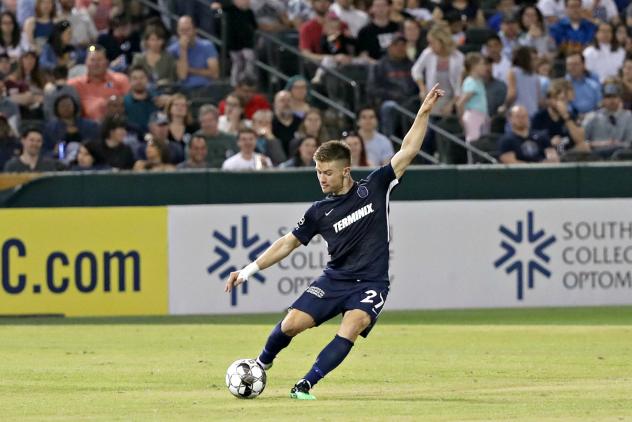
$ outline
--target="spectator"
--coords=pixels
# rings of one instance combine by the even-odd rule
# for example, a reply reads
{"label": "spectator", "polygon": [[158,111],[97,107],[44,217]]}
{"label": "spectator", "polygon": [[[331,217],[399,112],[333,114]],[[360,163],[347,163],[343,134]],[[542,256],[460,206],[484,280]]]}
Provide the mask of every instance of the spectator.
{"label": "spectator", "polygon": [[110,170],[110,167],[104,163],[103,159],[100,155],[98,142],[91,141],[80,145],[76,157],[69,170],[74,171],[89,171]]}
{"label": "spectator", "polygon": [[280,164],[278,168],[290,168],[309,167],[311,168],[315,167],[315,163],[313,159],[314,154],[319,145],[318,141],[313,137],[307,136],[300,139],[295,153],[290,159]]}
{"label": "spectator", "polygon": [[620,20],[617,6],[613,0],[582,0],[582,6],[585,15],[587,11],[588,16],[596,23],[603,22],[609,22],[614,24],[618,24]]}
{"label": "spectator", "polygon": [[99,139],[99,127],[95,122],[85,119],[80,116],[80,109],[79,105],[73,97],[68,95],[58,96],[54,104],[54,110],[55,118],[45,123],[43,135],[44,138],[43,151],[49,153],[55,151],[59,151],[59,160],[65,160],[63,152],[58,149],[61,142],[66,148],[70,143],[75,143],[79,144],[88,141],[95,141]]}
{"label": "spectator", "polygon": [[86,9],[75,7],[75,0],[58,0],[60,8],[57,14],[57,20],[67,20],[70,22],[72,29],[72,36],[71,43],[76,47],[83,49],[95,42],[98,36],[98,32],[94,23],[90,15]]}
{"label": "spectator", "polygon": [[601,82],[610,77],[617,75],[623,64],[625,56],[625,50],[619,46],[618,42],[613,33],[613,25],[603,22],[599,24],[593,44],[585,49],[583,54],[587,71],[596,75]]}
{"label": "spectator", "polygon": [[400,29],[398,24],[390,20],[390,0],[373,0],[371,7],[372,20],[359,31],[357,39],[357,52],[361,57],[375,61],[379,60],[384,54],[391,40]]}
{"label": "spectator", "polygon": [[132,66],[129,73],[130,85],[131,88],[128,94],[124,96],[124,100],[125,114],[130,125],[136,128],[137,133],[144,135],[148,130],[147,126],[151,114],[157,110],[159,106],[164,105],[164,99],[153,95],[149,90],[149,76],[143,66]]}
{"label": "spectator", "polygon": [[17,62],[22,53],[27,49],[21,38],[20,28],[14,14],[8,11],[5,11],[0,14],[0,54],[7,54],[13,63]]}
{"label": "spectator", "polygon": [[53,30],[56,17],[56,8],[54,0],[36,0],[34,16],[29,17],[24,23],[23,31],[25,38],[25,42],[33,49],[39,52],[48,39]]}
{"label": "spectator", "polygon": [[602,107],[598,110],[589,114],[585,117],[583,125],[585,130],[586,139],[589,143],[592,151],[605,158],[609,157],[616,151],[622,148],[629,148],[632,143],[632,112],[622,108],[622,90],[618,78],[608,78],[603,85],[603,96]]}
{"label": "spectator", "polygon": [[18,157],[21,153],[21,145],[14,133],[14,132],[7,119],[4,115],[0,114],[0,168],[4,168],[5,164],[14,157]]}
{"label": "spectator", "polygon": [[112,116],[103,121],[101,133],[102,139],[98,147],[99,155],[103,157],[105,163],[109,166],[115,169],[125,170],[132,169],[135,160],[131,148],[124,144],[126,136],[126,124],[125,120],[117,116]]}
{"label": "spectator", "polygon": [[141,41],[138,32],[132,31],[130,21],[123,15],[113,17],[110,22],[110,28],[107,33],[103,33],[97,38],[97,43],[103,46],[106,52],[107,59],[110,61],[110,67],[115,71],[125,72],[132,62],[134,54],[141,51],[140,44]]}
{"label": "spectator", "polygon": [[253,129],[244,128],[239,130],[237,141],[239,152],[231,157],[225,160],[222,166],[223,170],[237,171],[242,170],[259,170],[272,167],[272,161],[266,156],[255,152],[257,135]]}
{"label": "spectator", "polygon": [[581,126],[577,124],[577,113],[571,106],[569,102],[573,95],[572,85],[566,79],[556,79],[551,84],[546,96],[546,107],[534,115],[532,119],[531,126],[534,131],[544,132],[551,143],[554,146],[560,151],[567,151],[571,149],[578,151],[588,151],[589,148],[585,141],[584,131]]}
{"label": "spectator", "polygon": [[502,43],[499,36],[493,33],[487,40],[483,49],[484,55],[492,60],[492,73],[494,78],[499,80],[506,84],[508,83],[508,74],[511,68],[511,60],[502,54]]}
{"label": "spectator", "polygon": [[[261,109],[270,109],[270,104],[264,95],[257,92],[257,80],[247,75],[242,75],[234,89],[233,93],[239,100],[244,109],[243,111],[246,119],[251,119],[255,112]],[[225,101],[223,99],[219,104],[219,108],[220,114],[224,114]]]}
{"label": "spectator", "polygon": [[487,27],[493,31],[494,33],[498,33],[504,16],[515,13],[517,7],[514,0],[499,0],[496,5],[495,9],[495,13],[490,16],[487,20]]}
{"label": "spectator", "polygon": [[277,92],[274,98],[274,117],[272,126],[275,137],[281,141],[286,155],[289,155],[289,145],[300,125],[303,120],[292,112],[291,103],[291,96],[289,92],[282,89],[281,91]]}
{"label": "spectator", "polygon": [[188,101],[184,95],[180,94],[176,94],[171,96],[165,107],[165,112],[169,120],[169,141],[178,143],[184,148],[191,138],[192,135],[198,128],[193,119],[190,113]]}
{"label": "spectator", "polygon": [[134,171],[168,171],[175,170],[176,167],[170,163],[170,158],[168,146],[164,143],[154,142],[150,136],[145,146],[145,152],[146,160],[138,160],[134,163],[133,168]]}
{"label": "spectator", "polygon": [[307,136],[311,136],[317,139],[319,145],[329,140],[330,139],[326,129],[323,124],[322,114],[320,110],[316,108],[311,108],[306,114],[297,131],[294,138],[289,145],[289,152],[288,156],[293,156],[301,139]]}
{"label": "spectator", "polygon": [[385,56],[380,59],[376,65],[371,68],[367,84],[367,94],[380,105],[380,125],[382,133],[388,137],[395,134],[399,128],[400,114],[396,106],[411,106],[419,97],[417,85],[410,75],[413,63],[406,55],[406,38],[401,34],[393,38]]}
{"label": "spectator", "polygon": [[231,83],[234,87],[244,74],[252,78],[256,77],[256,70],[254,65],[255,57],[254,48],[255,32],[257,29],[257,24],[255,16],[253,12],[250,8],[250,0],[232,0],[231,4],[223,9],[226,28],[226,47],[230,54],[231,64]]}
{"label": "spectator", "polygon": [[555,24],[560,20],[566,17],[566,13],[565,0],[539,0],[537,3],[537,7],[541,12],[546,20],[546,24],[550,26],[551,25]]}
{"label": "spectator", "polygon": [[381,166],[387,164],[394,154],[393,147],[389,139],[377,131],[377,115],[374,109],[367,107],[362,107],[358,113],[358,134],[363,138],[369,165],[376,166]]}
{"label": "spectator", "polygon": [[421,36],[421,28],[419,24],[416,20],[412,19],[406,19],[403,24],[403,30],[404,36],[406,40],[406,53],[408,58],[414,63],[414,62],[426,46]]}
{"label": "spectator", "polygon": [[313,10],[314,14],[313,18],[301,25],[299,32],[299,47],[304,56],[320,61],[323,57],[323,52],[321,46],[321,37],[323,33],[323,25],[331,3],[330,0],[311,0]]}
{"label": "spectator", "polygon": [[63,95],[68,95],[72,97],[78,105],[81,101],[76,89],[68,84],[68,69],[64,66],[56,66],[52,72],[52,78],[53,80],[46,84],[44,90],[44,100],[43,104],[44,110],[44,117],[46,121],[54,118],[54,105],[57,99],[58,98]]}
{"label": "spectator", "polygon": [[307,0],[289,0],[288,3],[287,15],[294,29],[299,30],[300,26],[307,21],[313,17],[313,11],[310,2]]}
{"label": "spectator", "polygon": [[567,16],[563,18],[558,22],[550,27],[550,33],[555,41],[562,56],[567,57],[571,54],[576,53],[581,53],[586,46],[593,40],[597,28],[592,22],[582,17],[582,11],[581,0],[566,0],[566,12]]}
{"label": "spectator", "polygon": [[535,60],[535,67],[538,77],[540,85],[540,93],[542,94],[548,91],[551,78],[552,74],[552,66],[551,61],[545,57],[541,57]]}
{"label": "spectator", "polygon": [[151,25],[146,28],[143,37],[143,43],[144,51],[134,55],[132,67],[142,66],[150,77],[151,81],[158,86],[171,85],[178,79],[175,58],[166,52],[167,35],[163,27],[158,25]]}
{"label": "spectator", "polygon": [[349,64],[354,62],[359,63],[365,63],[364,59],[354,59],[356,41],[348,36],[342,25],[342,21],[332,12],[328,12],[324,18],[323,29],[320,41],[320,47],[321,51],[320,60],[320,66],[317,70],[312,80],[313,83],[320,83],[325,73],[324,69],[334,69],[341,65]]}
{"label": "spectator", "polygon": [[[456,47],[447,28],[443,25],[435,25],[428,33],[427,37],[429,45],[421,54],[412,67],[411,73],[419,88],[419,95],[422,100],[429,89],[437,83],[440,84],[445,93],[439,100],[434,108],[434,115],[449,115],[453,113],[455,101],[460,93],[464,56]],[[364,137],[366,144],[370,138]],[[368,158],[371,160],[371,153]]]}
{"label": "spectator", "polygon": [[104,48],[100,46],[90,46],[86,60],[87,74],[72,79],[67,83],[76,89],[80,97],[83,116],[92,120],[101,121],[105,115],[107,100],[112,96],[124,96],[130,89],[129,81],[126,75],[107,70],[109,65]]}
{"label": "spectator", "polygon": [[5,163],[4,167],[4,171],[13,173],[28,172],[50,172],[64,169],[63,166],[58,162],[41,154],[43,139],[42,133],[37,129],[29,128],[24,130],[21,137],[22,151],[21,156],[14,157]]}
{"label": "spectator", "polygon": [[488,107],[484,81],[487,70],[484,57],[479,53],[467,53],[465,60],[465,73],[467,76],[464,80],[462,90],[462,95],[459,99],[457,105],[464,129],[465,133],[465,141],[470,142],[475,141],[485,134],[489,133],[489,124]]}
{"label": "spectator", "polygon": [[504,16],[501,25],[501,30],[498,34],[502,44],[502,54],[511,60],[513,52],[519,45],[520,28],[517,16],[514,14],[509,14]]}
{"label": "spectator", "polygon": [[540,81],[538,76],[535,72],[535,65],[534,61],[535,55],[533,49],[529,47],[522,46],[515,50],[512,63],[513,65],[508,74],[508,78],[506,106],[507,109],[514,104],[524,106],[527,110],[531,117],[537,112],[542,101],[542,96],[540,92]]}
{"label": "spectator", "polygon": [[495,78],[492,71],[492,67],[493,63],[491,58],[487,57],[485,58],[486,70],[484,79],[488,110],[488,114],[492,119],[499,114],[499,110],[506,100],[507,92],[507,87],[505,83],[500,80]]}
{"label": "spectator", "polygon": [[468,27],[485,27],[485,19],[482,10],[478,7],[478,3],[476,1],[468,0],[442,0],[434,10],[433,13],[433,19],[437,21],[445,19],[446,15],[452,12],[458,13],[463,21],[467,22]]}
{"label": "spectator", "polygon": [[548,162],[559,162],[559,157],[555,148],[552,147],[548,139],[544,134],[535,132],[530,130],[529,114],[526,108],[520,105],[516,105],[511,108],[509,115],[511,127],[511,132],[505,135],[499,139],[499,143],[500,161],[505,164]]}
{"label": "spectator", "polygon": [[330,7],[330,11],[334,13],[343,22],[344,22],[349,29],[350,34],[353,38],[357,38],[360,30],[369,23],[369,17],[366,12],[355,8],[352,0],[336,0]]}
{"label": "spectator", "polygon": [[196,133],[192,138],[187,148],[187,160],[175,166],[179,170],[198,169],[205,169],[210,167],[210,166],[207,160],[208,153],[207,144],[205,137]]}
{"label": "spectator", "polygon": [[237,150],[236,140],[234,136],[220,130],[218,126],[218,111],[216,107],[212,105],[203,105],[199,111],[199,116],[200,130],[195,133],[195,136],[202,137],[206,140],[206,146],[207,152],[206,161],[211,168],[220,168],[224,160],[235,154]]}
{"label": "spectator", "polygon": [[351,168],[365,167],[369,167],[371,165],[367,159],[367,155],[363,138],[360,134],[353,132],[347,132],[343,133],[343,137],[342,141],[346,143],[349,147],[351,155]]}
{"label": "spectator", "polygon": [[63,20],[55,24],[48,41],[43,47],[40,57],[40,62],[42,69],[49,71],[53,70],[57,66],[64,66],[69,69],[78,64],[85,62],[85,52],[81,50],[77,50],[71,43],[72,33],[72,29],[69,21]]}
{"label": "spectator", "polygon": [[602,98],[601,87],[595,76],[588,73],[585,68],[584,59],[582,53],[576,53],[569,55],[566,59],[566,68],[567,72],[566,79],[570,80],[573,86],[575,97],[571,104],[581,116],[598,108]]}
{"label": "spectator", "polygon": [[32,119],[30,120],[42,119],[43,115],[43,90],[45,86],[45,78],[39,67],[39,59],[35,52],[31,51],[24,54],[20,57],[16,71],[6,80],[5,84],[11,99],[13,101],[20,106],[20,114],[22,119]]}
{"label": "spectator", "polygon": [[413,17],[406,10],[406,0],[392,0],[391,3],[390,20],[396,23],[402,27],[405,20]]}
{"label": "spectator", "polygon": [[456,46],[461,46],[465,44],[465,37],[466,22],[463,21],[459,12],[453,10],[446,14],[443,20],[447,23],[451,34],[452,39]]}
{"label": "spectator", "polygon": [[307,100],[309,93],[309,84],[306,78],[300,75],[296,75],[288,79],[284,89],[290,93],[290,102],[293,113],[301,118],[305,116],[306,112],[311,108]]}
{"label": "spectator", "polygon": [[625,60],[621,70],[621,80],[623,89],[623,93],[622,97],[624,104],[624,108],[630,110],[632,107],[632,57],[625,58]]}
{"label": "spectator", "polygon": [[170,142],[168,138],[169,134],[169,121],[167,115],[161,111],[155,111],[150,117],[148,125],[148,133],[142,138],[144,142],[140,142],[135,151],[135,156],[139,159],[146,159],[145,150],[146,144],[149,140],[166,146],[169,150],[170,164],[177,164],[185,160],[183,145],[176,142]]}
{"label": "spectator", "polygon": [[292,30],[292,24],[287,15],[288,10],[287,6],[287,2],[280,0],[251,0],[251,8],[255,15],[259,29],[265,32],[277,33]]}
{"label": "spectator", "polygon": [[273,114],[271,110],[259,110],[254,115],[252,121],[252,127],[257,135],[257,142],[256,151],[270,158],[274,166],[276,166],[284,162],[287,158],[281,143],[274,135],[272,131],[272,126]]}
{"label": "spectator", "polygon": [[519,21],[521,32],[517,42],[521,45],[531,47],[535,49],[540,57],[552,57],[556,50],[555,42],[549,34],[545,25],[544,18],[542,14],[538,8],[532,5],[524,5],[519,12]]}
{"label": "spectator", "polygon": [[209,41],[197,37],[194,24],[190,16],[182,16],[178,21],[177,32],[178,30],[178,40],[168,47],[168,52],[177,59],[177,73],[183,87],[187,89],[193,89],[197,87],[206,86],[219,77],[219,69],[218,54],[214,45]]}
{"label": "spectator", "polygon": [[14,101],[12,101],[9,95],[4,81],[0,79],[0,115],[7,119],[11,127],[15,133],[19,133],[20,123],[21,118],[20,114],[20,110]]}
{"label": "spectator", "polygon": [[248,126],[249,120],[243,119],[243,107],[239,98],[234,94],[230,94],[219,104],[224,105],[224,114],[219,117],[218,126],[220,130],[235,137],[237,133],[242,126]]}

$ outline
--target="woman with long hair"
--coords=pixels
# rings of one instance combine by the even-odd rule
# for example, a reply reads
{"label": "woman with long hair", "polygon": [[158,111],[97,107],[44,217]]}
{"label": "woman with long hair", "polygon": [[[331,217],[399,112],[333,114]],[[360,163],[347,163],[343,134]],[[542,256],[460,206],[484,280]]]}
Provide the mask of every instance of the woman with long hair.
{"label": "woman with long hair", "polygon": [[292,111],[302,119],[311,107],[307,101],[309,93],[309,84],[306,78],[300,75],[297,75],[289,78],[284,89],[290,92],[291,99],[290,104],[291,102]]}
{"label": "woman with long hair", "polygon": [[140,65],[144,67],[148,73],[152,78],[152,82],[158,85],[172,84],[177,80],[176,61],[171,55],[166,52],[166,45],[168,40],[168,36],[164,28],[160,25],[154,24],[147,27],[143,36],[143,52],[134,54],[132,66]]}
{"label": "woman with long hair", "polygon": [[351,154],[351,168],[364,167],[368,167],[374,165],[369,162],[367,158],[366,151],[363,138],[359,133],[353,132],[344,132],[343,135],[342,141],[346,143],[349,147]]}
{"label": "woman with long hair", "polygon": [[135,171],[166,171],[175,170],[175,166],[170,163],[170,157],[168,145],[163,143],[154,141],[150,136],[145,148],[146,159],[135,161],[133,169]]}
{"label": "woman with long hair", "polygon": [[433,115],[449,115],[453,113],[455,99],[460,96],[461,84],[464,62],[464,56],[456,47],[449,29],[445,24],[435,24],[429,31],[427,35],[428,47],[424,49],[412,68],[411,73],[413,78],[419,86],[420,98],[424,98],[429,88],[438,83],[446,93],[436,104]]}
{"label": "woman with long hair", "polygon": [[327,131],[323,124],[322,114],[320,110],[316,108],[310,108],[306,114],[297,131],[295,138],[290,141],[289,146],[289,156],[293,156],[295,153],[302,138],[309,136],[315,137],[318,141],[319,145],[329,139]]}
{"label": "woman with long hair", "polygon": [[36,0],[35,7],[35,15],[25,20],[24,27],[24,33],[25,39],[29,46],[39,52],[48,39],[53,30],[56,16],[56,6],[54,0]]}
{"label": "woman with long hair", "polygon": [[535,57],[537,57],[535,51],[532,47],[522,46],[514,50],[512,63],[513,67],[509,70],[508,77],[507,96],[505,106],[507,110],[514,105],[521,105],[525,107],[530,117],[536,113],[543,102],[543,97],[540,91],[540,80],[535,71]]}
{"label": "woman with long hair", "polygon": [[299,140],[295,154],[288,160],[279,165],[280,168],[312,167],[314,167],[315,163],[313,159],[314,154],[320,144],[314,136],[307,136]]}
{"label": "woman with long hair", "polygon": [[188,99],[182,94],[179,93],[172,96],[165,107],[165,113],[167,114],[169,121],[169,141],[175,142],[183,146],[186,146],[192,135],[197,129],[191,116],[189,108]]}
{"label": "woman with long hair", "polygon": [[15,63],[23,53],[25,49],[24,44],[21,37],[21,33],[19,25],[15,16],[12,12],[5,11],[0,14],[0,54],[7,54],[11,60],[11,61]]}
{"label": "woman with long hair", "polygon": [[20,106],[20,110],[22,119],[38,119],[43,118],[43,110],[42,106],[46,81],[44,75],[39,68],[39,59],[37,55],[34,51],[30,51],[23,54],[18,61],[17,70],[11,74],[5,84],[11,100]]}
{"label": "woman with long hair", "polygon": [[518,41],[520,45],[532,47],[536,50],[539,56],[552,57],[556,51],[556,46],[553,38],[549,35],[545,25],[544,18],[540,10],[533,5],[525,5],[518,11],[518,21],[521,31]]}
{"label": "woman with long hair", "polygon": [[40,65],[42,69],[52,71],[56,66],[63,65],[69,70],[76,64],[83,63],[85,56],[85,51],[77,50],[71,42],[72,38],[72,28],[70,22],[65,19],[56,23],[47,43],[43,48],[40,57]]}
{"label": "woman with long hair", "polygon": [[599,24],[592,46],[587,46],[583,53],[586,69],[590,72],[596,74],[602,83],[607,77],[617,76],[619,69],[622,67],[626,54],[624,49],[620,47],[617,39],[614,35],[614,27],[609,23],[603,22]]}

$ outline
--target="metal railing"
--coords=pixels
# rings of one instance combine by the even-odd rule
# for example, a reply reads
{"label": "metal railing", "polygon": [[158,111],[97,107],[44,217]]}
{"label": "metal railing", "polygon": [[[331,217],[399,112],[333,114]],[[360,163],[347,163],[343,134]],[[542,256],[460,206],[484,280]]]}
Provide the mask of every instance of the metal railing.
{"label": "metal railing", "polygon": [[[468,153],[474,154],[491,163],[494,164],[499,163],[496,159],[488,153],[477,148],[437,125],[431,122],[428,122],[428,128],[443,136],[448,140],[462,147],[468,151]],[[417,117],[414,113],[398,104],[394,104],[394,108],[399,112],[413,121]]]}
{"label": "metal railing", "polygon": [[[433,164],[441,164],[436,158],[422,150],[421,150],[417,152],[417,155],[425,159]],[[399,138],[394,135],[391,135],[390,138],[391,141],[396,143],[401,146],[403,142],[403,140]]]}

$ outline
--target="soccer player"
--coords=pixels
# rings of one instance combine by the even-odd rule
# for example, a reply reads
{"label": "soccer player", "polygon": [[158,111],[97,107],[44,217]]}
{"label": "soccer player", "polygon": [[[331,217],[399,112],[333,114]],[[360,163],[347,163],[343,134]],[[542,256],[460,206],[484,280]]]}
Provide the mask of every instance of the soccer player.
{"label": "soccer player", "polygon": [[342,313],[342,322],[336,336],[321,352],[309,372],[291,389],[290,397],[302,400],[315,400],[310,391],[318,381],[338,366],[347,356],[359,335],[366,337],[375,324],[389,292],[388,264],[389,260],[389,196],[420,149],[426,132],[430,111],[444,93],[437,84],[427,94],[399,150],[387,165],[375,170],[364,180],[354,181],[351,176],[350,150],[342,141],[329,141],[320,146],[314,155],[317,176],[323,193],[327,195],[323,200],[314,203],[306,212],[293,231],[278,239],[254,261],[240,271],[232,272],[225,286],[226,292],[248,280],[250,276],[281,261],[300,245],[307,245],[314,236],[319,234],[326,240],[331,259],[321,276],[293,303],[284,319],[274,327],[257,361],[262,368],[269,369],[278,353],[289,345],[293,337]]}

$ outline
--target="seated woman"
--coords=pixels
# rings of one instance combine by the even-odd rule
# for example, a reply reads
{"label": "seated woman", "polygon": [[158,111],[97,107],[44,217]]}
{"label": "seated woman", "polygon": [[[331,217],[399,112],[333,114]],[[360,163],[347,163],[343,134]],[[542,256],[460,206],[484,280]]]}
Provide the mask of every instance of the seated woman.
{"label": "seated woman", "polygon": [[88,141],[94,141],[99,139],[99,125],[95,122],[81,117],[80,106],[72,96],[68,95],[62,95],[55,100],[54,107],[54,118],[46,123],[43,131],[44,139],[43,152],[50,152],[57,151],[59,156],[59,144],[64,143],[66,147],[72,143],[84,143]]}
{"label": "seated woman", "polygon": [[16,71],[9,76],[5,83],[8,95],[12,101],[20,106],[20,112],[22,120],[34,120],[43,119],[43,107],[44,89],[46,82],[44,75],[39,68],[39,60],[37,55],[34,51],[30,51],[23,54],[18,61],[18,65]]}
{"label": "seated woman", "polygon": [[24,23],[24,34],[25,40],[30,48],[38,52],[39,52],[48,39],[53,30],[56,16],[56,6],[54,0],[37,0],[35,4],[35,15],[26,19]]}
{"label": "seated woman", "polygon": [[239,98],[233,94],[229,94],[225,99],[225,107],[223,115],[219,116],[218,123],[218,127],[220,131],[233,135],[236,135],[240,127],[243,125],[249,126],[251,122],[248,120],[244,119],[243,112],[243,107]]}
{"label": "seated woman", "polygon": [[19,58],[27,48],[27,47],[23,41],[19,25],[15,16],[11,11],[5,11],[0,14],[0,54],[7,54],[12,63],[16,63]]}
{"label": "seated woman", "polygon": [[108,170],[112,169],[108,165],[104,163],[103,159],[100,154],[98,144],[97,142],[92,141],[84,144],[80,144],[76,157],[71,164],[69,170],[74,171],[91,171]]}
{"label": "seated woman", "polygon": [[41,68],[48,71],[52,71],[56,67],[62,65],[69,69],[76,65],[84,62],[85,58],[85,51],[76,49],[71,43],[72,37],[72,29],[69,21],[63,20],[56,23],[47,43],[43,48],[40,57],[40,64]]}
{"label": "seated woman", "polygon": [[300,140],[294,156],[288,160],[280,164],[278,168],[286,168],[309,167],[313,168],[315,165],[313,158],[315,152],[319,145],[317,139],[312,136],[306,136]]}
{"label": "seated woman", "polygon": [[135,162],[133,170],[136,171],[166,171],[175,170],[176,167],[170,163],[169,149],[168,149],[167,145],[159,142],[155,142],[151,139],[149,139],[146,145],[145,151],[146,159],[144,160],[139,160]]}
{"label": "seated woman", "polygon": [[165,48],[168,40],[167,34],[164,28],[158,25],[149,25],[146,29],[143,36],[143,52],[135,54],[133,60],[132,67],[138,65],[143,66],[152,78],[152,82],[157,86],[171,85],[177,81],[176,62],[173,56],[167,53]]}
{"label": "seated woman", "polygon": [[165,108],[165,112],[169,120],[169,134],[168,138],[170,142],[174,142],[180,145],[184,148],[188,143],[192,136],[199,128],[195,123],[190,113],[188,100],[183,94],[174,94],[169,100]]}
{"label": "seated woman", "polygon": [[309,85],[307,79],[300,75],[296,75],[288,79],[284,89],[290,93],[291,97],[291,104],[292,110],[297,117],[303,118],[310,108],[311,107],[307,101],[309,94]]}
{"label": "seated woman", "polygon": [[351,168],[363,167],[367,167],[372,165],[367,160],[366,152],[363,139],[360,134],[353,132],[344,133],[342,141],[346,143],[349,146],[351,154]]}
{"label": "seated woman", "polygon": [[321,110],[312,107],[305,115],[305,116],[299,127],[295,137],[289,144],[289,152],[288,156],[293,156],[295,153],[301,140],[306,136],[311,136],[316,138],[319,145],[329,140],[329,136],[327,131],[323,124]]}

